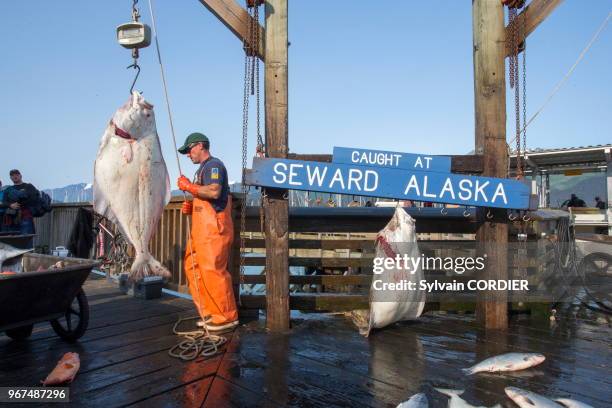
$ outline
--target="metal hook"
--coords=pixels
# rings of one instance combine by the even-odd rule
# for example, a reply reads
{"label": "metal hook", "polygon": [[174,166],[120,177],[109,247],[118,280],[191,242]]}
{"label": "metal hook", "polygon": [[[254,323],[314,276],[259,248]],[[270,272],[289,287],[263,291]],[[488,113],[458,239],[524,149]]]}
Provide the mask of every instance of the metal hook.
{"label": "metal hook", "polygon": [[130,96],[133,92],[133,89],[138,78],[140,73],[140,67],[137,62],[132,63],[134,64],[129,65],[126,69],[133,68],[137,70],[136,76],[135,77],[131,85],[130,90]]}
{"label": "metal hook", "polygon": [[522,218],[523,221],[526,222],[530,221],[531,219],[528,214],[525,214]]}
{"label": "metal hook", "polygon": [[137,8],[137,4],[139,0],[133,0],[132,11],[132,15],[133,21],[138,21],[140,16],[139,12]]}
{"label": "metal hook", "polygon": [[442,207],[440,213],[443,215],[447,215],[448,211],[447,211],[446,207]]}
{"label": "metal hook", "polygon": [[489,220],[494,218],[494,216],[491,212],[490,210],[487,210],[486,218],[489,219]]}
{"label": "metal hook", "polygon": [[518,218],[515,214],[511,212],[512,213],[509,213],[508,217],[510,221],[514,221]]}
{"label": "metal hook", "polygon": [[289,198],[289,194],[287,190],[282,196],[283,200],[287,200]]}
{"label": "metal hook", "polygon": [[470,212],[468,208],[466,207],[463,213],[463,216],[467,218],[468,217],[469,217],[471,213]]}

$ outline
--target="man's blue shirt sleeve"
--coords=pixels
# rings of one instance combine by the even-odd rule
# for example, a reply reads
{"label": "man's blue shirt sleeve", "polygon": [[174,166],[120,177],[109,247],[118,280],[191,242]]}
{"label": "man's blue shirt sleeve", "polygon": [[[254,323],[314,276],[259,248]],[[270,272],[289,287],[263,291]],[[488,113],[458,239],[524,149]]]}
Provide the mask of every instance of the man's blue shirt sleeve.
{"label": "man's blue shirt sleeve", "polygon": [[223,185],[224,181],[225,174],[224,174],[222,165],[217,162],[211,162],[206,165],[203,172],[203,185],[210,184],[216,184]]}

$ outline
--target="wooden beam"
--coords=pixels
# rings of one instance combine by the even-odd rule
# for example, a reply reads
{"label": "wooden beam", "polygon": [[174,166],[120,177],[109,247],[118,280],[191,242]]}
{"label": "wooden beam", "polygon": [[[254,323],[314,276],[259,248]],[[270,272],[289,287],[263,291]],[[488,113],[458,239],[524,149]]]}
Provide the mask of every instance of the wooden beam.
{"label": "wooden beam", "polygon": [[[475,145],[477,154],[482,154],[484,158],[484,176],[506,177],[508,158],[506,146],[506,135],[505,44],[504,9],[501,1],[481,0],[473,0],[473,46],[475,105]],[[478,229],[476,238],[487,257],[486,267],[480,277],[485,279],[504,280],[508,278],[507,257],[508,227],[505,223],[484,222]],[[507,329],[507,310],[508,293],[500,291],[480,291],[478,295],[477,314],[478,320],[488,329]]]}
{"label": "wooden beam", "polygon": [[[287,0],[268,0],[265,4],[266,25],[265,70],[265,107],[266,149],[267,157],[286,158],[288,150],[288,31]],[[288,230],[289,218],[288,204],[286,191],[282,190],[268,189],[264,198],[266,253],[266,300],[267,304],[266,323],[268,330],[275,332],[287,331],[290,327],[289,292],[289,234]]]}
{"label": "wooden beam", "polygon": [[[246,41],[250,46],[249,22],[252,20],[247,11],[234,0],[198,0],[233,33],[242,41]],[[259,31],[259,44],[255,47],[251,47],[257,49],[257,56],[264,62],[265,29],[259,24],[257,24]]]}
{"label": "wooden beam", "polygon": [[533,0],[517,17],[513,24],[509,25],[505,28],[505,36],[506,45],[505,56],[509,56],[511,52],[510,45],[512,25],[518,26],[518,44],[522,43],[552,12],[563,0]]}
{"label": "wooden beam", "polygon": [[[484,165],[483,162],[483,157],[480,155],[451,155],[451,172],[458,173],[463,173],[478,174],[482,173]],[[287,155],[289,159],[320,162],[332,162],[332,155],[326,154],[303,154],[291,153]]]}

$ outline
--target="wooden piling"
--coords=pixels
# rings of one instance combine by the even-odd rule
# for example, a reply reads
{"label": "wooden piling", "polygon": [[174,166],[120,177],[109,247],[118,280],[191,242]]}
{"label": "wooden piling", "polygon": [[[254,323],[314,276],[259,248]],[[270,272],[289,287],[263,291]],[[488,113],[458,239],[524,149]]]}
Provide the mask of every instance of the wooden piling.
{"label": "wooden piling", "polygon": [[[473,46],[475,105],[475,135],[476,153],[484,156],[483,176],[506,177],[508,160],[506,140],[505,43],[504,9],[501,1],[473,0]],[[477,232],[477,238],[487,256],[487,266],[482,277],[486,279],[508,279],[507,258],[508,227],[506,223],[483,222]],[[488,329],[503,329],[507,327],[507,293],[500,291],[481,291],[478,298],[477,311],[478,320]]]}
{"label": "wooden piling", "polygon": [[[265,4],[266,37],[265,46],[265,103],[266,151],[268,157],[286,158],[288,150],[288,95],[287,91],[288,63],[288,37],[287,0],[268,0]],[[283,331],[289,329],[289,267],[288,204],[286,190],[268,190],[264,199],[266,248],[266,275],[267,313],[266,326],[271,331]]]}

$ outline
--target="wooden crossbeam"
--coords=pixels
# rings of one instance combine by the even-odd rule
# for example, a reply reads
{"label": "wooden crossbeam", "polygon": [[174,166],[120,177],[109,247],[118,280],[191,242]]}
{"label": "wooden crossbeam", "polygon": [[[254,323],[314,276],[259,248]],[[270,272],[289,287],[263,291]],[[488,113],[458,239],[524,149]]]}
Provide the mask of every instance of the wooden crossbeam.
{"label": "wooden crossbeam", "polygon": [[[249,23],[251,19],[247,11],[234,0],[198,0],[242,41],[246,41],[250,46],[249,27]],[[264,62],[265,29],[258,23],[259,35],[259,44],[255,47],[250,47],[255,49],[259,58]]]}
{"label": "wooden crossbeam", "polygon": [[[515,25],[518,27],[518,42],[519,44],[523,42],[552,12],[563,0],[533,0],[517,17],[513,23],[514,24],[505,27],[506,49],[506,56],[510,55],[511,51],[510,47],[511,45],[509,40],[511,36],[512,25]],[[521,29],[524,25],[525,30]]]}

